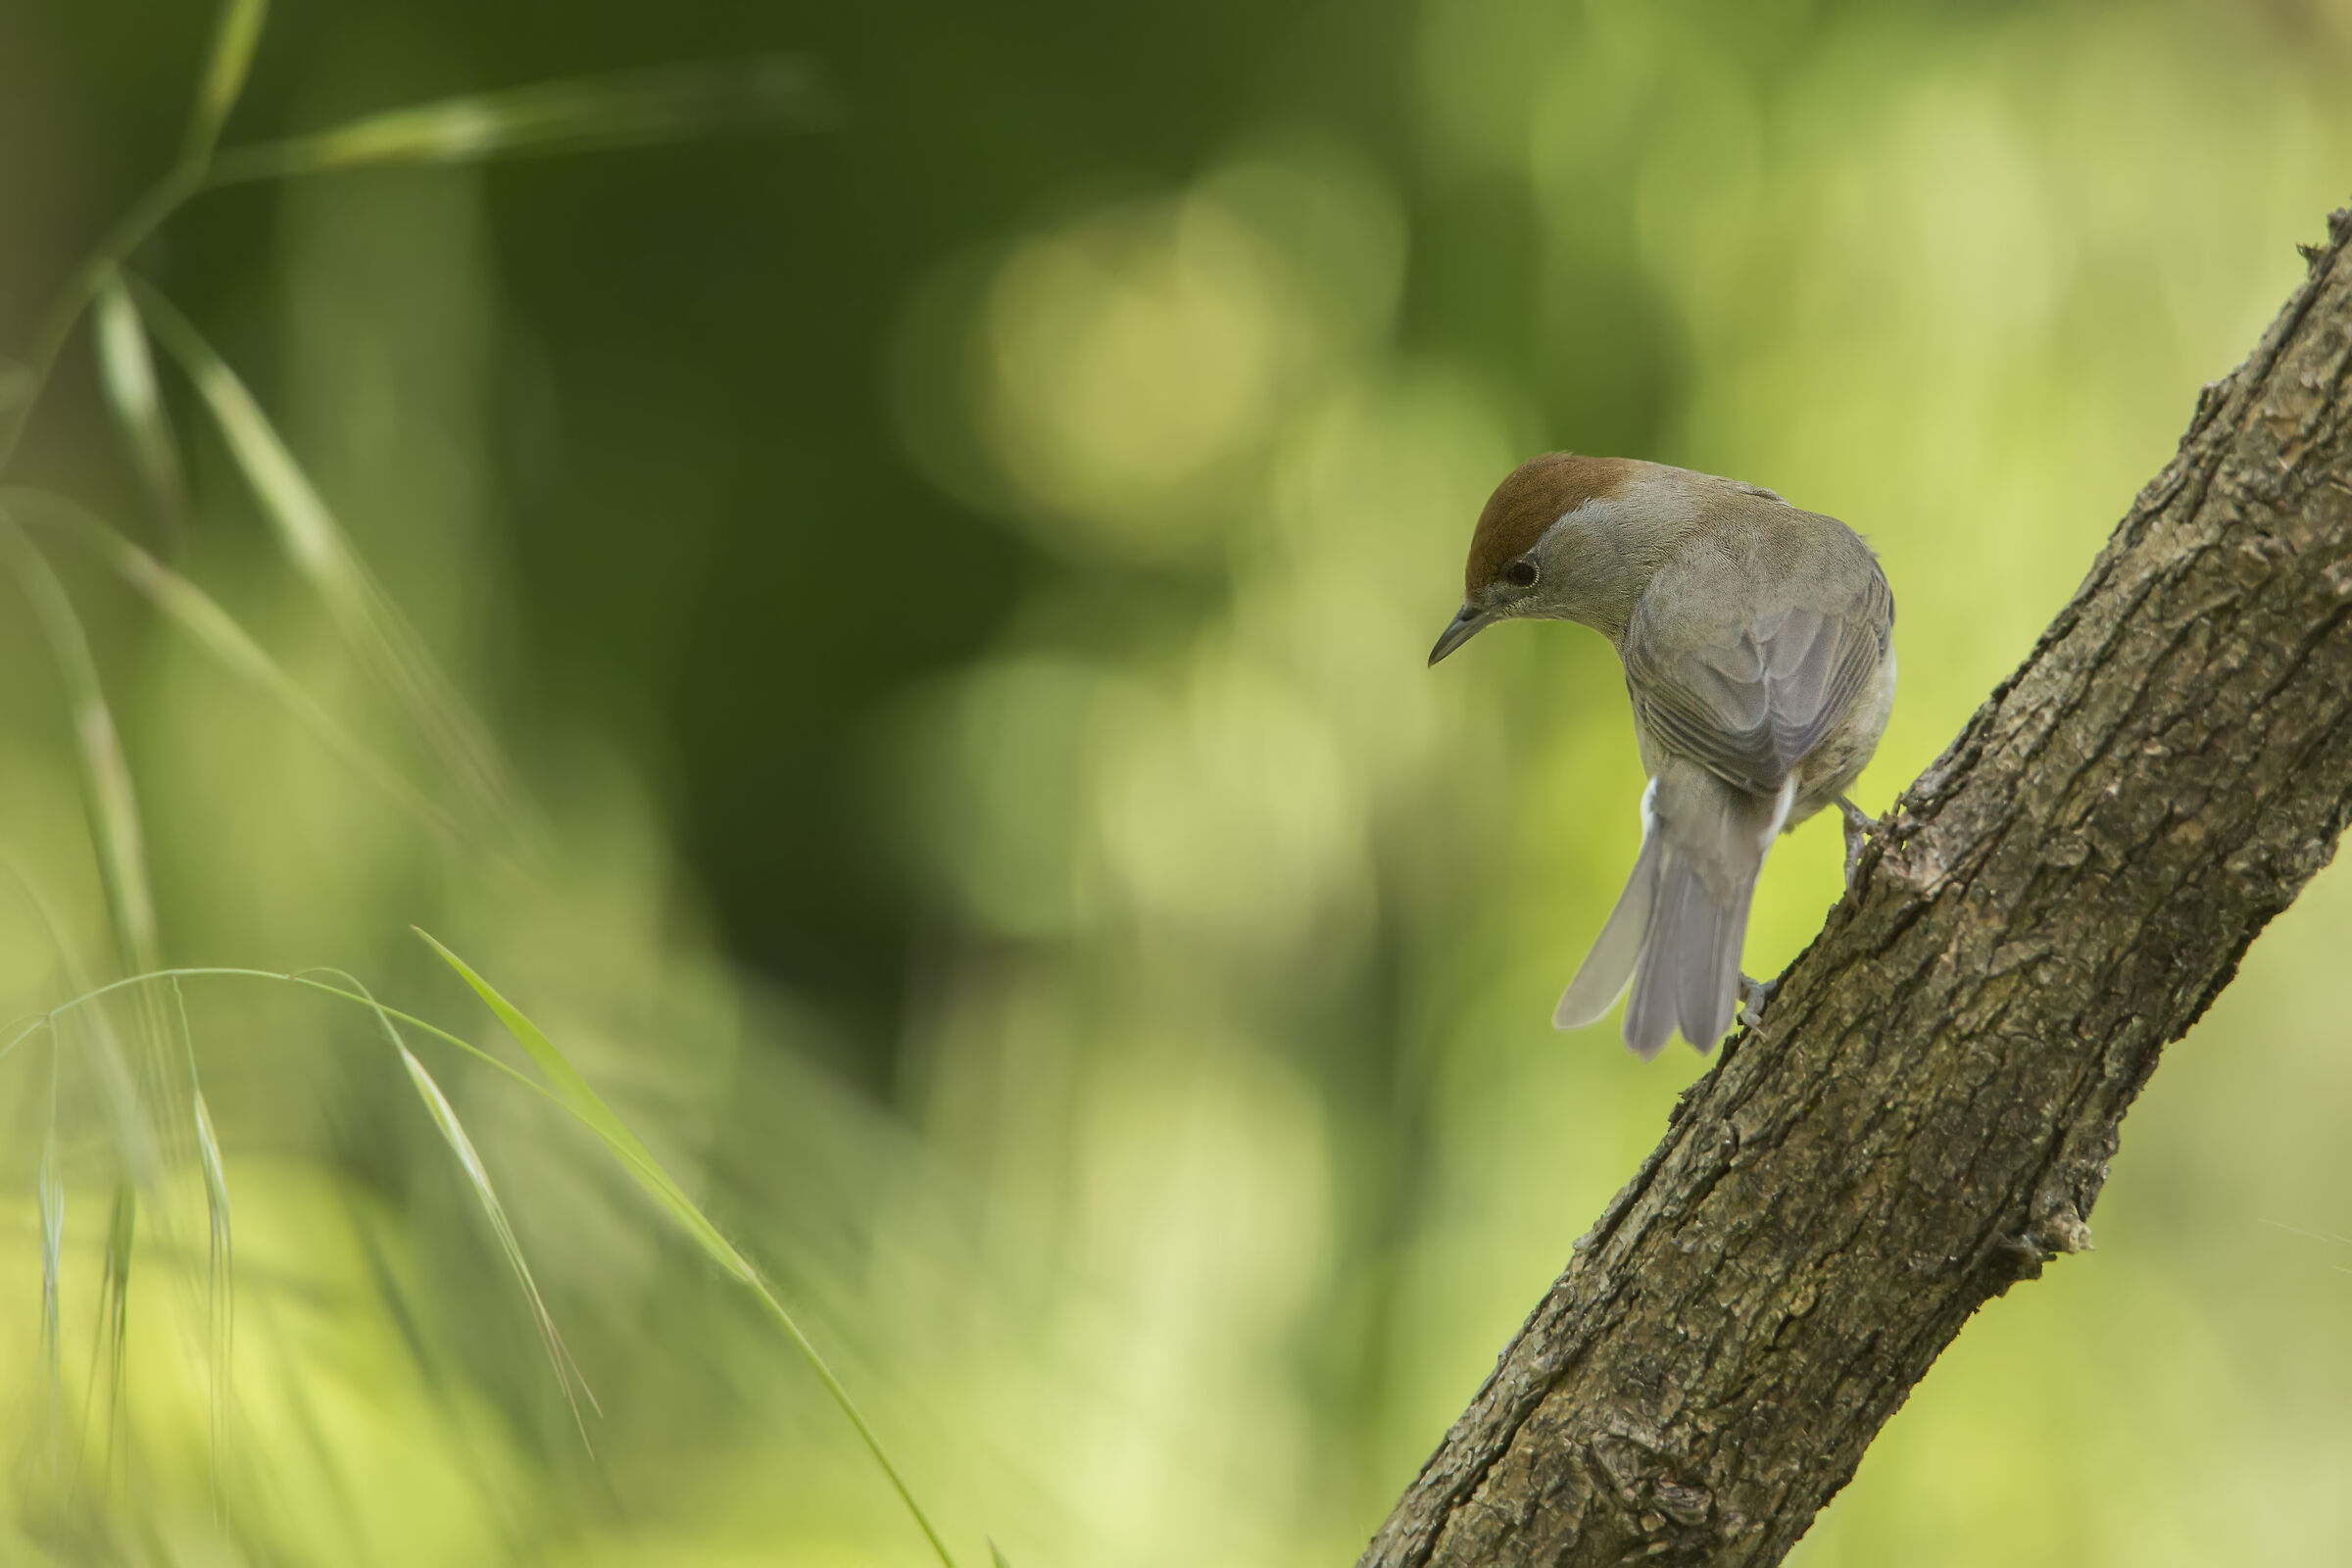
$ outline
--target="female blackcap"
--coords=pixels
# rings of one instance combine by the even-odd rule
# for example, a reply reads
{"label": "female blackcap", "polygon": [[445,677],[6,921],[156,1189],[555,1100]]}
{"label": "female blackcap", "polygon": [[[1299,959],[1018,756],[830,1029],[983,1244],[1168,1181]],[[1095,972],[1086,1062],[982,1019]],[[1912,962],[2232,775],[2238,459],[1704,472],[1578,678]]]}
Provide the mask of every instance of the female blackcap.
{"label": "female blackcap", "polygon": [[1429,656],[1433,665],[1494,620],[1526,617],[1577,620],[1607,635],[1623,662],[1647,787],[1642,799],[1643,842],[1629,884],[1554,1013],[1558,1028],[1592,1023],[1631,986],[1623,1038],[1640,1056],[1652,1058],[1676,1029],[1703,1054],[1728,1030],[1742,991],[1739,960],[1755,881],[1774,838],[1834,802],[1847,813],[1850,876],[1861,815],[1842,796],[1872,756],[1890,712],[1895,687],[1892,597],[1873,552],[1841,521],[1795,508],[1763,487],[1645,462],[1552,453],[1526,464],[1497,486],[1478,520],[1469,552],[1464,604]]}

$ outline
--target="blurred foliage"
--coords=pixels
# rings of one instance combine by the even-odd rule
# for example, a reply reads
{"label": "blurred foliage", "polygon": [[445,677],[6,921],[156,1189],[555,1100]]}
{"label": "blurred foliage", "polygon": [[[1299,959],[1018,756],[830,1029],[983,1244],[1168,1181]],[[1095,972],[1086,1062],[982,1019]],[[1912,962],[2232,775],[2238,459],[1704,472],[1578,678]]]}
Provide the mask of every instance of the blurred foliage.
{"label": "blurred foliage", "polygon": [[[9,1561],[919,1564],[930,1548],[725,1253],[755,1259],[856,1396],[962,1563],[1260,1565],[1348,1561],[1699,1067],[1633,1063],[1605,1031],[1555,1037],[1547,1009],[1633,858],[1640,778],[1612,657],[1575,627],[1510,628],[1425,671],[1478,504],[1516,461],[1552,446],[1639,454],[1760,481],[1867,532],[1897,589],[1904,694],[1862,799],[1883,807],[2022,655],[2215,378],[2250,347],[2352,176],[2352,10],[2341,0],[1997,5],[1462,0],[1158,6],[279,5],[220,134],[224,172],[256,176],[175,214],[67,344],[5,481],[71,495],[91,514],[13,500],[0,719],[0,987],[28,1020],[104,980],[162,963],[336,969],[530,1072],[490,1012],[407,928],[431,928],[542,1025],[719,1228],[701,1240],[634,1155],[435,1037],[282,982],[196,977],[72,1009],[0,1055],[0,1402]],[[2090,1255],[1993,1305],[1938,1366],[1798,1553],[1805,1564],[2340,1562],[2351,1550],[2351,1062],[2328,984],[2352,885],[2324,876],[2268,937],[2134,1114]],[[42,312],[88,250],[188,146],[214,11],[15,0],[0,11],[0,352],[36,364]],[[1838,884],[1833,826],[1787,842],[1760,891],[1746,967],[1773,973],[1810,937]],[[577,1426],[531,1296],[594,1393]],[[585,156],[475,168],[501,138]],[[271,172],[392,157],[446,162],[271,179]],[[641,147],[684,100],[704,140]]]}

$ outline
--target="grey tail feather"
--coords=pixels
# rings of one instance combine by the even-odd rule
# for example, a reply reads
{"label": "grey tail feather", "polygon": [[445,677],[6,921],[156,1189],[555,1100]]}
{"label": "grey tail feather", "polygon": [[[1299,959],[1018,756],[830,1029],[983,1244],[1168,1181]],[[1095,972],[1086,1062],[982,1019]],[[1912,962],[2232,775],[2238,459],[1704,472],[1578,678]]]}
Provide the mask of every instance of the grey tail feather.
{"label": "grey tail feather", "polygon": [[[1682,977],[1678,992],[1678,1013],[1683,1036],[1704,1055],[1728,1031],[1736,1009],[1739,987],[1739,964],[1754,883],[1753,875],[1740,881],[1728,905],[1717,905],[1702,892],[1682,932],[1683,948],[1679,961]],[[1702,886],[1692,877],[1692,887]]]}
{"label": "grey tail feather", "polygon": [[1625,991],[1649,935],[1663,847],[1661,836],[1653,822],[1648,829],[1632,874],[1605,926],[1558,1003],[1553,1019],[1554,1027],[1565,1030],[1583,1027],[1598,1020]]}
{"label": "grey tail feather", "polygon": [[1661,860],[1654,912],[1633,980],[1624,1030],[1627,1046],[1645,1060],[1655,1056],[1679,1026],[1687,1041],[1704,1054],[1729,1029],[1737,1000],[1739,960],[1754,884],[1753,872],[1740,879],[1728,904],[1719,904],[1683,853],[1666,853]]}

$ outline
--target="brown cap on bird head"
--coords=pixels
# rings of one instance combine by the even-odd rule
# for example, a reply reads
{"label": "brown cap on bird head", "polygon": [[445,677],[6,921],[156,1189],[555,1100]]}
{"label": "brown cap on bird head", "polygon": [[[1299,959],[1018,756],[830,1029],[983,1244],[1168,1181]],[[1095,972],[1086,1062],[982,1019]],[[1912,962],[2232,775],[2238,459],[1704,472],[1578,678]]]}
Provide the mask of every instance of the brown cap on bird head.
{"label": "brown cap on bird head", "polygon": [[1561,517],[1592,500],[1616,493],[1632,476],[1640,465],[1630,460],[1557,452],[1538,457],[1513,471],[1494,489],[1477,520],[1465,569],[1465,604],[1433,650],[1429,662],[1434,664],[1495,617],[1479,600]]}

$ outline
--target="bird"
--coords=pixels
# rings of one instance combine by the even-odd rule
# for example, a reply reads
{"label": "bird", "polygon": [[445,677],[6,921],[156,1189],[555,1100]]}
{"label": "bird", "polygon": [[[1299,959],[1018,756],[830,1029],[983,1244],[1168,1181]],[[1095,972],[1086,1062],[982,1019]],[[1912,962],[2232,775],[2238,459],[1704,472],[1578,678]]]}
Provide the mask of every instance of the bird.
{"label": "bird", "polygon": [[1463,603],[1429,655],[1433,666],[1496,620],[1531,618],[1578,621],[1606,635],[1622,662],[1646,786],[1642,799],[1642,844],[1627,886],[1553,1014],[1561,1030],[1592,1024],[1624,995],[1623,1040],[1639,1057],[1652,1060],[1676,1031],[1704,1055],[1740,1017],[1755,1023],[1770,993],[1740,973],[1740,956],[1756,879],[1776,838],[1834,803],[1844,815],[1849,888],[1871,818],[1845,796],[1877,748],[1891,711],[1896,685],[1892,594],[1874,551],[1843,521],[1797,508],[1762,486],[1644,461],[1553,452],[1525,463],[1497,485],[1478,517],[1468,553]]}

